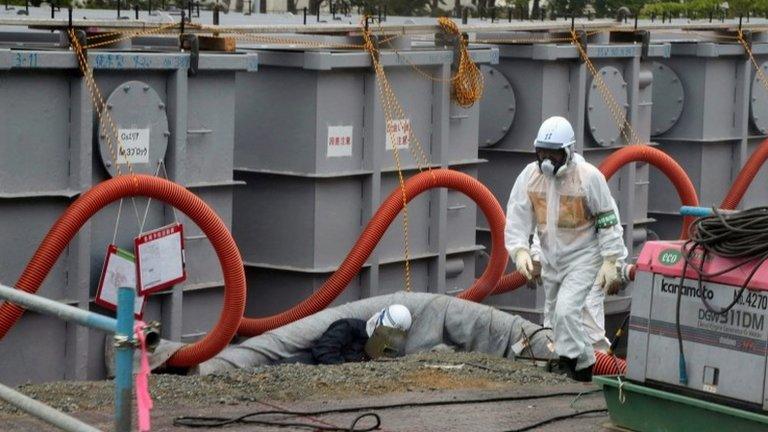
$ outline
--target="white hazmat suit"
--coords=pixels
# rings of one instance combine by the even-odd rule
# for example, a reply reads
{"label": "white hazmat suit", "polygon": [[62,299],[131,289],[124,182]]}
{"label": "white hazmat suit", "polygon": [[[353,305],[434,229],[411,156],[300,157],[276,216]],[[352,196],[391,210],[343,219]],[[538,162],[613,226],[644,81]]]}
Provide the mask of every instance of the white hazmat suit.
{"label": "white hazmat suit", "polygon": [[[542,270],[542,284],[545,290],[545,321],[551,323],[555,339],[555,349],[559,356],[576,360],[576,370],[587,368],[596,362],[592,345],[605,341],[603,309],[604,293],[596,281],[603,265],[625,259],[627,254],[617,208],[604,177],[597,168],[585,161],[581,155],[571,153],[566,163],[555,175],[543,173],[538,162],[530,163],[516,180],[508,202],[505,241],[510,256],[515,257],[520,250],[530,251],[529,240],[534,231],[540,242]],[[594,332],[587,332],[586,326],[597,328]]]}

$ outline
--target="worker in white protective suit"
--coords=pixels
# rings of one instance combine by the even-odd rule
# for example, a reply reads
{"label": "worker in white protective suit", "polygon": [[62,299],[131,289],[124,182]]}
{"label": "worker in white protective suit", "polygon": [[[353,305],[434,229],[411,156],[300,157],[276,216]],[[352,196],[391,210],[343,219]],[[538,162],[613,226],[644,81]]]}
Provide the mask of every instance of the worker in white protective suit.
{"label": "worker in white protective suit", "polygon": [[[583,323],[589,341],[595,351],[600,351],[607,354],[612,342],[606,337],[604,307],[604,302],[606,295],[606,291],[596,280],[588,294],[582,313]],[[538,274],[534,276],[534,280],[528,283],[529,287],[536,290],[542,283],[540,272],[541,272],[541,250],[540,241],[537,234],[534,233],[531,249],[531,254],[535,269],[539,269]],[[543,327],[548,328],[552,327],[550,310],[552,306],[551,302],[545,302],[543,313]],[[624,256],[616,262],[621,262],[620,268],[626,256]],[[620,286],[624,286],[624,282],[623,277]]]}
{"label": "worker in white protective suit", "polygon": [[[545,291],[545,321],[552,325],[555,341],[555,351],[559,355],[561,368],[573,378],[580,381],[590,381],[595,360],[593,345],[605,340],[603,321],[602,303],[605,293],[614,294],[620,287],[619,263],[627,254],[617,208],[604,177],[600,171],[574,152],[575,134],[569,122],[564,117],[551,117],[541,125],[534,144],[537,160],[526,167],[516,180],[508,202],[505,235],[506,247],[519,272],[530,280],[533,276],[533,262],[530,240],[534,233],[540,241],[541,281]],[[592,338],[587,331],[587,327],[597,327]]]}

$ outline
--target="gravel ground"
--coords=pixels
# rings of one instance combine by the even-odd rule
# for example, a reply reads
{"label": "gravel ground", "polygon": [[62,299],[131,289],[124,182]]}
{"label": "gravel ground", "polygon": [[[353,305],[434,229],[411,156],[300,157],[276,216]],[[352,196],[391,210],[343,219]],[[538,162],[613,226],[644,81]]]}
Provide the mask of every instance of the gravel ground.
{"label": "gravel ground", "polygon": [[[317,401],[408,392],[427,392],[472,389],[503,390],[524,386],[528,388],[549,387],[572,384],[567,378],[550,374],[532,365],[477,353],[432,352],[412,355],[396,360],[362,363],[351,363],[335,366],[313,366],[297,364],[272,366],[208,376],[152,375],[150,387],[156,410],[180,406],[237,405],[260,400],[289,401]],[[79,412],[102,409],[113,404],[113,385],[111,381],[91,382],[59,382],[21,386],[19,391],[65,412]],[[0,402],[0,416],[15,415],[17,410]]]}

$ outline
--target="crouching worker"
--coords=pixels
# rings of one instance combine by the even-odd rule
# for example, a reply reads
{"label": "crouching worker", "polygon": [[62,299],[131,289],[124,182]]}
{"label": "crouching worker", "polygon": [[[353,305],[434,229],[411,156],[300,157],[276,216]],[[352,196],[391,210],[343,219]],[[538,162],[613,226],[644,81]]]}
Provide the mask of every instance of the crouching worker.
{"label": "crouching worker", "polygon": [[340,319],[332,323],[319,339],[315,341],[311,349],[312,356],[317,364],[339,364],[347,362],[360,362],[383,357],[397,357],[404,353],[405,341],[412,322],[411,312],[404,305],[394,304],[383,309],[372,316],[368,321],[352,318]]}

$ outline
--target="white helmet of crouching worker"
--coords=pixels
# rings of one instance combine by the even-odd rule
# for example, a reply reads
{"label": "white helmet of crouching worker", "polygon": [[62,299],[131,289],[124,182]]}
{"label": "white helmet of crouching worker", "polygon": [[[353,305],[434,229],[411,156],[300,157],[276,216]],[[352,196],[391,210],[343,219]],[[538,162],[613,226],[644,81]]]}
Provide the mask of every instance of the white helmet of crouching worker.
{"label": "white helmet of crouching worker", "polygon": [[370,358],[375,359],[383,356],[388,357],[396,357],[404,354],[405,345],[407,333],[411,326],[412,322],[412,317],[410,312],[407,307],[399,304],[395,304],[387,307],[376,313],[367,321],[366,328],[369,338],[365,346],[365,352]]}
{"label": "white helmet of crouching worker", "polygon": [[540,170],[544,174],[551,176],[556,176],[561,175],[572,158],[573,150],[573,146],[576,140],[574,131],[569,121],[563,117],[557,116],[553,116],[544,121],[540,127],[534,145]]}

